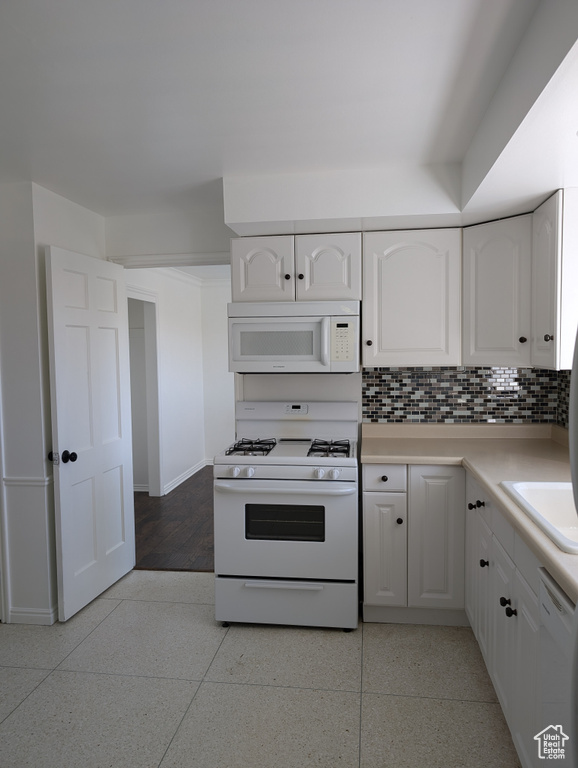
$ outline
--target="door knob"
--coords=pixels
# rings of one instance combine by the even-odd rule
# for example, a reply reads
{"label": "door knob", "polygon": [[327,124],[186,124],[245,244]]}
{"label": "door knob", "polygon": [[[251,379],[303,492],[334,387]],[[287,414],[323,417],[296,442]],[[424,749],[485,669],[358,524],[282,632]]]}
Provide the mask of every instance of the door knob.
{"label": "door knob", "polygon": [[373,343],[372,340],[367,340],[366,343],[367,346],[372,346]]}
{"label": "door knob", "polygon": [[300,273],[299,272],[298,277],[299,280],[303,280],[304,278],[304,274]]}
{"label": "door knob", "polygon": [[285,280],[289,280],[291,279],[291,275],[287,273],[287,274],[284,275]]}
{"label": "door knob", "polygon": [[397,518],[396,522],[397,522],[398,526],[399,525],[403,524],[403,519],[401,518]]}
{"label": "door knob", "polygon": [[521,343],[525,343],[527,342],[527,338],[523,336],[522,335],[519,339],[520,344]]}
{"label": "door knob", "polygon": [[551,341],[554,339],[553,335],[547,334],[545,334],[544,337],[544,341],[547,342]]}
{"label": "door knob", "polygon": [[69,452],[68,450],[64,450],[61,456],[61,459],[62,463],[74,462],[76,461],[78,457],[76,452]]}

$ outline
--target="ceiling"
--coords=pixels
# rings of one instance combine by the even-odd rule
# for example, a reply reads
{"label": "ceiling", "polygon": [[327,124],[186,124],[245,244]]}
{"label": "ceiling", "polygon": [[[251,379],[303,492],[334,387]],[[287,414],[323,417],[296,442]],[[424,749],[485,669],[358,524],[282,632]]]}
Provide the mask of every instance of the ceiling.
{"label": "ceiling", "polygon": [[307,196],[307,178],[314,174],[396,168],[396,178],[404,177],[405,169],[435,168],[457,180],[448,197],[459,215],[478,216],[522,208],[561,185],[578,187],[578,64],[575,50],[543,90],[487,164],[463,200],[464,173],[500,87],[542,5],[569,5],[565,0],[184,0],[1,0],[0,11],[0,182],[33,181],[105,217],[167,211],[188,205],[223,210],[222,178],[303,176],[304,186],[295,194]]}

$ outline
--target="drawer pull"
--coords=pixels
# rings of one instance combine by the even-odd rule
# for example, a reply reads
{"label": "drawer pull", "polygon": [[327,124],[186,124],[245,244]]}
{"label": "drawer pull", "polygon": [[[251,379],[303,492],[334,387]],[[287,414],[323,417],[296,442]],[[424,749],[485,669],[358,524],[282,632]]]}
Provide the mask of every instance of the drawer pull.
{"label": "drawer pull", "polygon": [[387,475],[383,475],[381,478],[381,479],[383,482],[387,482],[388,481],[388,477]]}

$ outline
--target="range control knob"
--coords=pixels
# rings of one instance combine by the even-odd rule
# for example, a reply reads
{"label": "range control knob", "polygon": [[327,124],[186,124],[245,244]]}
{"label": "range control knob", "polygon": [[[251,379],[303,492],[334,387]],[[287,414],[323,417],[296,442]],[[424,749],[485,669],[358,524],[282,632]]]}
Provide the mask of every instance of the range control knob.
{"label": "range control knob", "polygon": [[329,471],[329,475],[331,479],[335,480],[339,478],[340,473],[340,469],[334,468]]}
{"label": "range control knob", "polygon": [[239,466],[235,466],[231,468],[230,472],[233,477],[238,477],[240,474],[241,470]]}
{"label": "range control knob", "polygon": [[319,467],[314,469],[314,476],[318,479],[324,478],[325,474],[325,469]]}
{"label": "range control knob", "polygon": [[245,473],[246,477],[253,477],[255,474],[255,468],[251,466],[249,466],[248,468],[247,466]]}

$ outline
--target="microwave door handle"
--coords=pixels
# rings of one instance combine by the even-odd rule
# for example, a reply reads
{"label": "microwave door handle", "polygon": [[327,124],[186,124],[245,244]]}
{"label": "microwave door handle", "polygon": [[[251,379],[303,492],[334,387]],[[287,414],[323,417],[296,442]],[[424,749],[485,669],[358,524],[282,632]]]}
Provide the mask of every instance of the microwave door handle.
{"label": "microwave door handle", "polygon": [[330,362],[329,354],[330,344],[330,317],[323,317],[321,323],[321,362],[323,366],[329,366]]}

